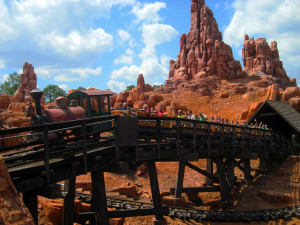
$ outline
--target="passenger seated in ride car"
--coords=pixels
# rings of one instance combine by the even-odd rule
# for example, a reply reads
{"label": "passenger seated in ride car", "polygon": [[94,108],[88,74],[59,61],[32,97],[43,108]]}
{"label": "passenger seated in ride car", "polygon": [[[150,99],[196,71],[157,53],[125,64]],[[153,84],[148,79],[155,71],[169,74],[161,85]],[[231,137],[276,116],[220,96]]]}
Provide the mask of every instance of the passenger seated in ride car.
{"label": "passenger seated in ride car", "polygon": [[128,107],[126,102],[124,102],[123,105],[123,110],[129,110],[131,108],[129,107]]}
{"label": "passenger seated in ride car", "polygon": [[190,110],[188,110],[186,116],[187,119],[191,119],[192,113],[192,111]]}
{"label": "passenger seated in ride car", "polygon": [[194,120],[198,119],[197,116],[198,115],[193,114],[191,117],[192,120]]}
{"label": "passenger seated in ride car", "polygon": [[146,116],[150,116],[150,112],[151,113],[147,104],[144,104],[143,107],[143,111],[146,112]]}
{"label": "passenger seated in ride car", "polygon": [[178,116],[176,117],[181,118],[186,118],[182,111],[183,110],[179,110],[178,112]]}
{"label": "passenger seated in ride car", "polygon": [[163,106],[160,104],[158,107],[158,111],[157,112],[160,118],[161,117],[163,116],[166,115],[166,111],[163,110]]}
{"label": "passenger seated in ride car", "polygon": [[206,121],[207,120],[207,116],[205,114],[201,113],[198,115],[200,116],[199,120],[202,121]]}

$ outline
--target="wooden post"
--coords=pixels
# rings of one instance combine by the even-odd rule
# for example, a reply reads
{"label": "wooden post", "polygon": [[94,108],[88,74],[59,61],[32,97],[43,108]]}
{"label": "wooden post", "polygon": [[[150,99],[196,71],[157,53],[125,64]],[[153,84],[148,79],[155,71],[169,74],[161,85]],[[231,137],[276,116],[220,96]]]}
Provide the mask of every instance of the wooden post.
{"label": "wooden post", "polygon": [[86,130],[87,132],[86,120],[84,120],[82,124],[81,131],[81,132],[83,136],[83,141],[82,139],[83,143],[82,141],[83,145],[83,156],[84,168],[84,172],[86,175],[88,171],[87,166],[87,143],[86,132],[87,134]]}
{"label": "wooden post", "polygon": [[227,166],[226,170],[227,174],[227,178],[229,186],[230,190],[231,189],[235,186],[235,182],[234,167],[235,167],[234,164],[234,158],[228,158],[227,161]]}
{"label": "wooden post", "polygon": [[[213,163],[212,159],[208,158],[206,161],[207,174],[208,173],[213,175]],[[206,183],[210,183],[212,180],[210,178],[206,177]]]}
{"label": "wooden post", "polygon": [[160,125],[161,121],[158,117],[156,120],[156,126],[157,132],[156,130],[157,134],[156,139],[157,145],[158,155],[158,159],[162,158],[161,157],[161,148],[160,141],[161,143],[160,137],[161,133],[160,135]]}
{"label": "wooden post", "polygon": [[[149,174],[149,176],[151,188],[153,203],[155,208],[162,208],[161,199],[159,187],[156,168],[155,161],[148,161],[147,163]],[[164,219],[163,215],[159,214],[156,214],[156,220],[160,221],[164,220]]]}
{"label": "wooden post", "polygon": [[251,170],[250,159],[244,159],[243,163],[244,165],[244,177],[246,180],[246,181],[250,182],[252,181]]}
{"label": "wooden post", "polygon": [[50,161],[49,156],[49,146],[48,131],[48,127],[46,124],[44,127],[44,163],[46,172],[47,184],[51,183],[50,182],[50,170],[49,159]]}
{"label": "wooden post", "polygon": [[219,180],[221,195],[222,200],[224,201],[228,201],[228,185],[227,183],[225,171],[223,159],[221,158],[216,158],[215,160],[217,167],[219,175]]}
{"label": "wooden post", "polygon": [[107,225],[109,225],[109,221],[107,209],[106,194],[104,176],[104,172],[99,170],[91,172],[92,184],[92,211],[94,211],[96,216],[96,224]]}
{"label": "wooden post", "polygon": [[38,224],[38,208],[37,197],[37,193],[34,191],[23,192],[23,201],[26,206],[30,212],[36,224]]}
{"label": "wooden post", "polygon": [[64,191],[66,194],[64,198],[63,213],[63,225],[73,225],[74,213],[74,209],[75,193],[75,189],[76,177],[72,177],[67,180],[65,180],[64,189]]}
{"label": "wooden post", "polygon": [[184,178],[185,164],[185,162],[183,161],[179,161],[179,166],[178,168],[177,179],[175,193],[175,197],[177,198],[181,198],[182,191]]}

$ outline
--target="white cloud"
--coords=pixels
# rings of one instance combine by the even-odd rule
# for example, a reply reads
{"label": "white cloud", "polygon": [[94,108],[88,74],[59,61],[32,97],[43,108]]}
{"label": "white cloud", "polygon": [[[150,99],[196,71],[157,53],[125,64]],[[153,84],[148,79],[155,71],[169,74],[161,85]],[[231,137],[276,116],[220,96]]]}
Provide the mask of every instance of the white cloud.
{"label": "white cloud", "polygon": [[168,25],[155,23],[155,24],[144,25],[142,29],[143,29],[143,38],[144,42],[147,46],[154,47],[157,45],[167,41],[169,41],[175,37],[178,33],[172,26]]}
{"label": "white cloud", "polygon": [[125,83],[113,80],[110,80],[107,84],[107,85],[109,88],[110,89],[115,92],[117,92],[117,93],[125,90],[126,89],[126,85]]}
{"label": "white cloud", "polygon": [[114,60],[114,63],[117,64],[128,64],[128,65],[133,63],[133,59],[132,56],[129,56],[123,55],[119,57]]}
{"label": "white cloud", "polygon": [[4,61],[0,60],[0,68],[5,68],[5,64]]}
{"label": "white cloud", "polygon": [[126,50],[126,54],[129,55],[133,55],[134,53],[134,51],[133,50],[129,48],[129,49]]}
{"label": "white cloud", "polygon": [[66,36],[62,36],[58,34],[50,34],[46,35],[45,40],[58,52],[66,54],[71,54],[85,52],[96,52],[103,51],[107,49],[111,49],[113,45],[113,37],[102,29],[99,28],[95,30],[90,29],[90,30],[82,34],[77,31],[73,31]]}
{"label": "white cloud", "polygon": [[118,34],[122,41],[124,41],[129,40],[131,36],[127,31],[120,29],[119,31],[118,29]]}
{"label": "white cloud", "polygon": [[300,65],[297,63],[291,65],[290,61],[295,61],[294,59],[299,58],[300,54],[300,42],[299,38],[300,32],[300,1],[298,0],[235,0],[232,5],[235,12],[232,19],[224,32],[224,41],[229,44],[240,49],[244,41],[244,34],[246,33],[250,36],[261,37],[265,37],[269,43],[272,41],[276,40],[278,44],[278,48],[280,56],[284,63],[284,66],[289,65],[289,67],[286,67],[288,74],[291,72],[297,71],[298,80],[300,77]]}
{"label": "white cloud", "polygon": [[3,75],[0,75],[0,83],[1,83],[5,82],[8,78],[9,75],[7,74]]}
{"label": "white cloud", "polygon": [[142,25],[142,35],[145,46],[141,51],[139,57],[143,60],[140,66],[133,65],[129,67],[125,66],[118,70],[114,70],[111,74],[111,79],[117,79],[124,78],[130,81],[136,81],[139,74],[143,74],[147,83],[152,83],[157,82],[162,79],[167,79],[169,71],[169,59],[171,58],[164,55],[159,58],[157,56],[156,50],[156,46],[168,41],[174,38],[178,33],[172,26],[163,24],[156,24]]}
{"label": "white cloud", "polygon": [[80,81],[84,81],[92,75],[97,76],[101,75],[102,71],[102,67],[99,67],[95,69],[87,68],[72,68],[54,69],[50,67],[39,67],[35,69],[36,75],[45,79],[52,77],[54,77],[54,80],[58,82],[65,82]]}
{"label": "white cloud", "polygon": [[114,70],[111,74],[111,78],[114,79],[124,78],[130,81],[136,81],[138,75],[144,72],[142,70],[140,67],[133,65],[129,67],[127,66],[125,66],[118,70]]}
{"label": "white cloud", "polygon": [[65,84],[60,84],[62,85],[58,85],[59,87],[67,92],[68,92],[70,88],[69,87],[69,86]]}
{"label": "white cloud", "polygon": [[133,63],[133,58],[134,52],[133,50],[129,48],[130,49],[127,49],[125,54],[120,56],[114,60],[114,63],[117,64],[127,64],[129,65]]}
{"label": "white cloud", "polygon": [[166,3],[162,2],[154,2],[156,3],[152,3],[146,4],[148,3],[143,4],[139,3],[134,6],[132,10],[132,12],[137,18],[137,22],[143,21],[148,22],[157,22],[161,21],[161,19],[158,14],[159,10],[166,8]]}

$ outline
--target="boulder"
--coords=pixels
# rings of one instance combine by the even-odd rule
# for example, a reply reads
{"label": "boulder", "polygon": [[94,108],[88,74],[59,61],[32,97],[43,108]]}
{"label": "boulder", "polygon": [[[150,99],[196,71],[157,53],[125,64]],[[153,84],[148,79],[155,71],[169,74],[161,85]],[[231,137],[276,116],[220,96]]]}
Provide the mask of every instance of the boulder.
{"label": "boulder", "polygon": [[288,87],[288,89],[287,87],[283,93],[282,98],[283,101],[287,101],[292,98],[298,96],[300,96],[300,92],[299,87]]}
{"label": "boulder", "polygon": [[282,203],[286,203],[291,202],[292,198],[292,196],[290,194],[286,193],[276,192],[268,190],[259,190],[257,195],[267,201],[271,202]]}
{"label": "boulder", "polygon": [[300,113],[300,97],[299,96],[289,99],[289,104],[296,110]]}
{"label": "boulder", "polygon": [[280,95],[279,89],[279,85],[277,84],[273,84],[269,86],[268,87],[267,93],[266,95],[266,99],[264,100],[269,100],[278,101],[279,99],[279,93]]}
{"label": "boulder", "polygon": [[0,224],[7,225],[21,225],[25,224],[29,225],[33,225],[35,224],[31,215],[29,211],[23,203],[20,195],[17,191],[11,179],[4,161],[2,157],[0,157],[0,209],[1,207],[0,214]]}
{"label": "boulder", "polygon": [[11,102],[11,98],[10,96],[6,94],[2,94],[1,96],[0,94],[0,109],[5,109],[9,107],[7,106],[9,106]]}
{"label": "boulder", "polygon": [[184,207],[186,203],[186,200],[183,198],[177,198],[169,196],[163,196],[161,200],[162,204],[169,206],[182,207]]}
{"label": "boulder", "polygon": [[227,92],[222,92],[220,93],[219,94],[219,98],[228,98],[229,97],[229,93]]}

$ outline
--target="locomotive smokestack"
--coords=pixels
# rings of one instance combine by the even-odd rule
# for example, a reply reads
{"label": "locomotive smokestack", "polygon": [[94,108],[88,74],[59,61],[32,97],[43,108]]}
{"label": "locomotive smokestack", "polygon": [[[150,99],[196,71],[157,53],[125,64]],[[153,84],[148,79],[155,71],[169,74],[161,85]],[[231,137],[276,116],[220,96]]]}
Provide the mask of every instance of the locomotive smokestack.
{"label": "locomotive smokestack", "polygon": [[31,91],[30,94],[32,98],[33,98],[35,102],[36,114],[40,116],[42,116],[41,107],[41,98],[43,94],[43,91],[42,91],[38,89],[35,89]]}

